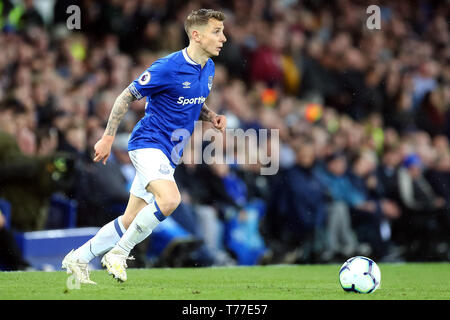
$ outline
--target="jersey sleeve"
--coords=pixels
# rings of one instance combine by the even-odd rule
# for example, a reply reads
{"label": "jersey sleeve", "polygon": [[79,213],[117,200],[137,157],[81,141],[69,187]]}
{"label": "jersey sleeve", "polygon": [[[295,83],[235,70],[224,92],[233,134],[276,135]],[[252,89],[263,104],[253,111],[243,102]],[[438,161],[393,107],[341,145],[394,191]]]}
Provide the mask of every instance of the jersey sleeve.
{"label": "jersey sleeve", "polygon": [[157,60],[148,68],[136,79],[128,87],[131,92],[138,100],[150,95],[167,89],[172,82],[172,73],[170,68],[166,60],[163,61]]}

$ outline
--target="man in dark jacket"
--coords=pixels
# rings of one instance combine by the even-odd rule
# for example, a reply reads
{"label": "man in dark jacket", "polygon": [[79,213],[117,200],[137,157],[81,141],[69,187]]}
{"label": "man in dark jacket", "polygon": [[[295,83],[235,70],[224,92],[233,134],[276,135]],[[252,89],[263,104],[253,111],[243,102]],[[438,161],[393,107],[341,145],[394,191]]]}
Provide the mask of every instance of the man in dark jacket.
{"label": "man in dark jacket", "polygon": [[[306,250],[304,255],[300,253],[304,248],[310,249],[311,244],[315,246],[314,250],[320,251],[318,236],[324,230],[327,216],[326,210],[326,191],[319,181],[313,174],[313,169],[315,161],[314,147],[312,143],[304,143],[297,152],[297,158],[296,165],[284,172],[283,175],[282,185],[276,195],[276,205],[268,210],[268,219],[274,220],[273,222],[274,226],[278,226],[277,237],[271,243],[275,252],[275,259],[281,259],[281,262],[296,262],[302,259],[308,260],[313,258],[310,250]],[[276,214],[270,211],[275,208]],[[274,243],[281,240],[280,245]]]}
{"label": "man in dark jacket", "polygon": [[46,222],[49,198],[52,193],[61,188],[64,188],[65,182],[70,183],[70,159],[64,154],[41,156],[25,155],[20,148],[16,140],[15,136],[18,129],[14,122],[25,112],[25,108],[15,101],[8,101],[4,103],[0,112],[0,120],[7,117],[8,112],[12,112],[13,116],[10,120],[11,127],[0,126],[0,197],[5,199],[11,203],[12,211],[11,219],[13,228],[23,231],[38,230],[43,228]]}

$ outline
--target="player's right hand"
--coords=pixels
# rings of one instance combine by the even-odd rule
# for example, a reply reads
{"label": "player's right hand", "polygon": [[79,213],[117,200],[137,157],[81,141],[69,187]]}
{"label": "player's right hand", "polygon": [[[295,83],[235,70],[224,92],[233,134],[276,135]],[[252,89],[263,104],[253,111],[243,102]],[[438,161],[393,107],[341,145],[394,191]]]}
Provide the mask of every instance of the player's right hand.
{"label": "player's right hand", "polygon": [[94,149],[94,159],[92,159],[96,162],[102,161],[105,166],[106,162],[110,155],[111,151],[112,144],[114,139],[114,137],[110,136],[104,136],[95,144]]}

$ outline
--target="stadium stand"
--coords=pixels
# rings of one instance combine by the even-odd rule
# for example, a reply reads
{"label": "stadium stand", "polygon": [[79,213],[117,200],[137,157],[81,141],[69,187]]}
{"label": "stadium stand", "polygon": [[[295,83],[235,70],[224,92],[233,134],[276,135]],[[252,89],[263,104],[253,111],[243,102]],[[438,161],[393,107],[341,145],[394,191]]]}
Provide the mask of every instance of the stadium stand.
{"label": "stadium stand", "polygon": [[[121,135],[106,166],[92,162],[91,152],[104,128],[116,96],[156,59],[186,46],[188,41],[179,18],[200,7],[209,7],[226,12],[225,33],[228,39],[217,60],[213,89],[208,99],[210,108],[227,116],[229,128],[279,130],[280,170],[276,175],[262,176],[258,173],[262,165],[179,165],[175,175],[182,194],[183,204],[170,222],[165,222],[135,254],[142,257],[136,266],[186,266],[282,263],[308,263],[342,261],[342,256],[370,253],[376,261],[450,260],[450,36],[449,24],[450,8],[444,1],[378,1],[382,15],[380,31],[365,28],[366,8],[371,2],[366,0],[218,1],[138,0],[116,1],[88,1],[76,0],[20,1],[0,0],[0,163],[0,209],[6,219],[6,229],[12,231],[25,259],[36,269],[58,269],[63,254],[85,241],[101,226],[123,212],[134,171],[126,153],[126,137],[143,114],[144,100],[133,102],[119,130]],[[68,5],[78,5],[83,16],[79,30],[67,29]]]}

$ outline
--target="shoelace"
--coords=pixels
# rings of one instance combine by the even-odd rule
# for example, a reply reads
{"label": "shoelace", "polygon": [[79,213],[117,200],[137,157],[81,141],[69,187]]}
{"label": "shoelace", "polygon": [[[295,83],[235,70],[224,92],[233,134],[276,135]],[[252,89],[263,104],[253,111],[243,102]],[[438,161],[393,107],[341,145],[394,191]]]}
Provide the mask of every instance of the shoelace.
{"label": "shoelace", "polygon": [[80,263],[80,269],[82,272],[83,276],[86,280],[90,280],[89,272],[88,268],[88,264]]}
{"label": "shoelace", "polygon": [[128,268],[126,261],[127,260],[134,260],[136,259],[132,256],[128,256],[126,257],[123,255],[117,255],[119,256],[124,259],[121,261],[121,265],[125,268]]}
{"label": "shoelace", "polygon": [[128,268],[126,261],[127,260],[134,260],[136,259],[132,256],[127,257],[124,261],[124,264],[125,268]]}

